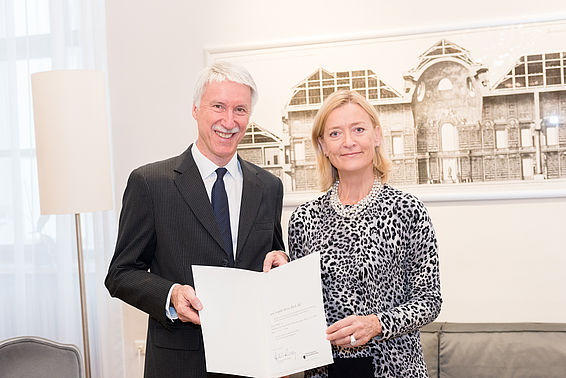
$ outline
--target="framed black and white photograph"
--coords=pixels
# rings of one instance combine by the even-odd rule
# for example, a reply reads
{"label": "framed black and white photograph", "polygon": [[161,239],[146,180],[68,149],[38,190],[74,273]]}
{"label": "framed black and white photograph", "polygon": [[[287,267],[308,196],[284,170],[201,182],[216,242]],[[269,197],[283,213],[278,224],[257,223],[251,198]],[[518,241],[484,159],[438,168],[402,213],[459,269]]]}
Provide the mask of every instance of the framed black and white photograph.
{"label": "framed black and white photograph", "polygon": [[566,196],[566,42],[566,21],[545,22],[392,35],[345,36],[325,41],[286,41],[258,46],[229,46],[206,49],[208,61],[229,60],[245,65],[256,80],[260,95],[245,138],[237,150],[241,156],[271,171],[282,179],[288,197],[318,191],[315,152],[310,140],[312,121],[323,100],[336,90],[352,88],[368,99],[378,112],[383,132],[382,146],[392,163],[391,184],[415,193],[427,201],[545,197]]}

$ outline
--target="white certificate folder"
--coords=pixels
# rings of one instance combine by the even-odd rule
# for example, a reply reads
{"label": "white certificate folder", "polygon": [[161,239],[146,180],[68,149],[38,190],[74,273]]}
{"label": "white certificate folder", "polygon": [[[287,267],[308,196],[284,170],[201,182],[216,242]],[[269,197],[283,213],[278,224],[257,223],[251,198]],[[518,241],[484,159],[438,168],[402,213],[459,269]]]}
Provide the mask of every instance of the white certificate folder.
{"label": "white certificate folder", "polygon": [[231,268],[200,266],[192,266],[196,292],[203,305],[200,316],[204,341],[207,371],[211,372],[258,377],[278,377],[333,363],[331,348],[325,332],[327,328],[323,304],[320,274],[320,254],[314,253],[265,273]]}

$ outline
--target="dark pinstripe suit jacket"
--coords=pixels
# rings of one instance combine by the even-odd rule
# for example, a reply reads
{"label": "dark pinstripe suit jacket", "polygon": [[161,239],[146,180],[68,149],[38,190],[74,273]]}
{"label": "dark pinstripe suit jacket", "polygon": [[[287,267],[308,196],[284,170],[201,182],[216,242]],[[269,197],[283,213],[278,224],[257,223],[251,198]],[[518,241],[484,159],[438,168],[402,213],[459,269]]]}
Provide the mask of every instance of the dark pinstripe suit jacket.
{"label": "dark pinstripe suit jacket", "polygon": [[[227,266],[228,262],[223,243],[204,184],[190,151],[192,146],[179,156],[140,167],[131,173],[124,194],[116,248],[105,283],[111,295],[117,297],[149,314],[145,372],[145,377],[206,377],[202,336],[200,326],[178,321],[172,322],[165,316],[165,304],[169,289],[174,282],[194,286],[191,265]],[[265,254],[270,251],[284,249],[280,222],[283,190],[281,181],[273,175],[250,163],[239,159],[243,175],[243,189],[235,266],[239,268],[261,271]],[[230,314],[226,314],[226,321],[230,321]]]}

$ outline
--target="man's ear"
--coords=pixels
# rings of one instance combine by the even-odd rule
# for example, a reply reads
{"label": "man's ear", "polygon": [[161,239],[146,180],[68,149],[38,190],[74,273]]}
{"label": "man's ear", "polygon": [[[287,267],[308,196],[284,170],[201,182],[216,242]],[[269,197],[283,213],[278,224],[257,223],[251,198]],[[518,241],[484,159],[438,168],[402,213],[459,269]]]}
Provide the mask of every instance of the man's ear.
{"label": "man's ear", "polygon": [[198,109],[196,105],[194,104],[193,103],[192,114],[194,119],[196,120],[198,115]]}

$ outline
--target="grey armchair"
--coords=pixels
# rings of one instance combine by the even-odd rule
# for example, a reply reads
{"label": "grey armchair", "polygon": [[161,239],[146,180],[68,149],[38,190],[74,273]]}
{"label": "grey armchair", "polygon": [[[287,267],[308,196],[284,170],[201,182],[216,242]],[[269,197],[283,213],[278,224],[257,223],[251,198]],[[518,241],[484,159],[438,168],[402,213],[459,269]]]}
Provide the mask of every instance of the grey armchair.
{"label": "grey armchair", "polygon": [[5,378],[19,378],[23,377],[30,378],[82,378],[84,373],[82,366],[82,361],[80,353],[76,346],[68,344],[63,344],[39,337],[26,336],[8,339],[0,342],[0,377]]}

